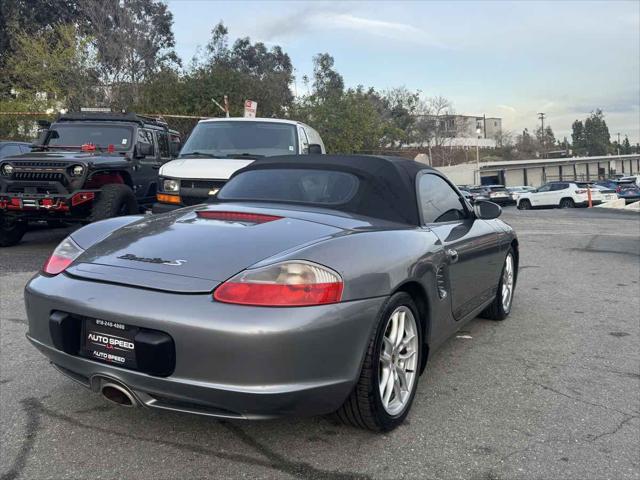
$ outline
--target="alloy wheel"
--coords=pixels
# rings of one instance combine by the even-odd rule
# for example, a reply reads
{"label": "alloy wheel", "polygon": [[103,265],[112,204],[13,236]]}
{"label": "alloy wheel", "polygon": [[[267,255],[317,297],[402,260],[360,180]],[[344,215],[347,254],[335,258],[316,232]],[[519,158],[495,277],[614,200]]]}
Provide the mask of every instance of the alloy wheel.
{"label": "alloy wheel", "polygon": [[383,338],[380,353],[378,378],[380,398],[385,411],[390,415],[395,416],[401,414],[409,403],[416,379],[418,364],[418,355],[419,349],[417,324],[411,309],[406,306],[401,305],[392,312],[388,319]]}
{"label": "alloy wheel", "polygon": [[504,267],[503,271],[502,284],[502,306],[505,313],[508,313],[510,310],[512,299],[513,294],[514,278],[514,264],[512,254],[508,254],[506,258]]}

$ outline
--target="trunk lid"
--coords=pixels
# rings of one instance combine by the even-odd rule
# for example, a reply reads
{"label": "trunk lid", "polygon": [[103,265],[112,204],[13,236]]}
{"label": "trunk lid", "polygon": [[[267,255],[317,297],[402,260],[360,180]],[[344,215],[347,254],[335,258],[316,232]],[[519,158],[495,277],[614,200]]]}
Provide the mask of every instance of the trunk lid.
{"label": "trunk lid", "polygon": [[[199,207],[189,210],[183,209],[166,215],[146,217],[116,230],[104,240],[87,249],[67,272],[73,275],[98,280],[180,292],[195,292],[210,291],[218,284],[259,261],[284,251],[321,240],[342,232],[342,228],[303,219],[282,216],[278,219],[261,223],[201,218],[202,212],[218,212],[222,211],[241,212],[245,209],[220,206],[213,207]],[[282,215],[266,209],[255,209],[250,212],[265,215]]]}

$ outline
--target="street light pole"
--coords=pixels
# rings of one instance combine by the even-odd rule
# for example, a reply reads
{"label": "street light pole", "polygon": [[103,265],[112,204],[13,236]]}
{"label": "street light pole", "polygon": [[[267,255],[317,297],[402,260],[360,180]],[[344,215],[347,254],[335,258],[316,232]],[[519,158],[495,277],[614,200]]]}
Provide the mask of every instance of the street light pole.
{"label": "street light pole", "polygon": [[541,121],[541,132],[542,148],[543,152],[542,153],[542,157],[545,158],[545,139],[544,122],[544,118],[546,114],[543,112],[539,112],[541,113],[538,113],[539,118]]}
{"label": "street light pole", "polygon": [[481,128],[477,128],[476,131],[477,135],[476,144],[476,159],[477,181],[477,185],[481,185],[480,165],[479,152],[479,141],[481,132]]}

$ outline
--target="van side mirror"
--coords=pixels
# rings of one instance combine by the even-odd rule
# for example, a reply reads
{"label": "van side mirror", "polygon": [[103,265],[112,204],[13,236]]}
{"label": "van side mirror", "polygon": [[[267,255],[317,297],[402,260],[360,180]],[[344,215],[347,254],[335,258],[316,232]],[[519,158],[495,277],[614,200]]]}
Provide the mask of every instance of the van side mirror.
{"label": "van side mirror", "polygon": [[308,149],[308,153],[311,154],[322,154],[322,149],[320,145],[318,144],[309,144]]}
{"label": "van side mirror", "polygon": [[477,218],[487,220],[498,218],[502,212],[502,208],[498,205],[490,201],[478,200],[473,205],[474,211]]}

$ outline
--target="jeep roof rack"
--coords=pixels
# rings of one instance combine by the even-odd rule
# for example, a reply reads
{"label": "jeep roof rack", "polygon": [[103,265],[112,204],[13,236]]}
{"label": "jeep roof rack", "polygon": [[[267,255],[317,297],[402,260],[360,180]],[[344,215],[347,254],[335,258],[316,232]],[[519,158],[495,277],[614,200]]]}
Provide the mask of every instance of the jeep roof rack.
{"label": "jeep roof rack", "polygon": [[94,112],[84,111],[86,112],[78,112],[62,114],[57,118],[56,122],[75,121],[117,121],[122,122],[137,123],[140,125],[151,125],[166,129],[168,129],[168,125],[165,119],[131,113]]}

